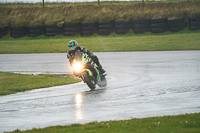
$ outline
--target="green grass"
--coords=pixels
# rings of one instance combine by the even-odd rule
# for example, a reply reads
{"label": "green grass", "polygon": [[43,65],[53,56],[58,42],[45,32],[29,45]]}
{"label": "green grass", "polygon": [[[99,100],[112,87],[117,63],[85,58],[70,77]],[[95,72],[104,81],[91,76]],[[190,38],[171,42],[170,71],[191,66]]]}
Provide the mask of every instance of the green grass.
{"label": "green grass", "polygon": [[82,37],[69,37],[59,36],[51,38],[45,37],[32,38],[26,37],[18,39],[12,39],[8,38],[0,39],[0,54],[4,54],[39,53],[65,53],[68,51],[67,44],[70,40],[74,39],[78,41],[79,45],[84,47],[94,52],[110,52],[133,51],[161,51],[184,50],[200,50],[200,43],[199,39],[200,35],[200,31],[193,32],[189,31],[184,31],[177,33],[165,33],[156,35],[149,33],[144,34],[140,35],[136,35],[131,32],[123,36],[113,33],[109,36],[102,36]]}
{"label": "green grass", "polygon": [[81,81],[81,80],[70,77],[63,77],[51,75],[34,75],[16,74],[4,72],[0,72],[0,96],[5,95],[12,94],[17,92],[21,92],[29,90],[41,88],[55,86],[67,84],[76,83]]}
{"label": "green grass", "polygon": [[16,3],[6,4],[0,3],[0,27],[9,26],[22,26],[35,25],[52,24],[56,24],[63,21],[66,22],[87,22],[109,20],[129,20],[143,18],[178,18],[183,17],[187,19],[189,16],[193,16],[200,17],[200,0],[188,0],[174,1],[168,0],[166,1],[145,1],[145,3],[139,2],[102,2],[100,7],[97,2],[85,3],[46,3],[44,8],[42,8],[42,4],[38,3],[34,4],[30,3],[22,4],[24,3]]}
{"label": "green grass", "polygon": [[148,118],[136,119],[117,121],[113,121],[97,122],[93,122],[82,125],[80,124],[74,124],[67,126],[57,126],[40,129],[34,129],[25,131],[21,131],[17,130],[11,133],[22,133],[20,132],[27,133],[78,133],[199,133],[200,131],[200,113],[195,113],[193,114],[189,114],[173,116],[155,117]]}

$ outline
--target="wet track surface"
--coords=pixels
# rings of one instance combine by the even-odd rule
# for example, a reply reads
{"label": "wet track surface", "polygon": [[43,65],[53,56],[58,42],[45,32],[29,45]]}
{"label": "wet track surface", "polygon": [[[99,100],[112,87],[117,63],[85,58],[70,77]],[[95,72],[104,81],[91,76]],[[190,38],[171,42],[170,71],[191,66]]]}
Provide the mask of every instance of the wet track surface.
{"label": "wet track surface", "polygon": [[[95,121],[120,120],[124,119],[139,118],[155,116],[173,115],[189,113],[200,112],[200,51],[167,51],[163,52],[131,52],[95,53],[100,59],[100,61],[106,70],[108,75],[107,76],[108,86],[105,88],[101,88],[97,87],[96,91],[89,91],[89,88],[83,82],[75,84],[47,88],[29,91],[0,97],[0,132],[7,131],[12,131],[17,129],[24,130],[34,128],[39,128],[57,125],[64,125],[76,123],[85,123]],[[18,54],[16,55],[0,55],[0,71],[34,74],[72,74],[68,61],[65,54]]]}

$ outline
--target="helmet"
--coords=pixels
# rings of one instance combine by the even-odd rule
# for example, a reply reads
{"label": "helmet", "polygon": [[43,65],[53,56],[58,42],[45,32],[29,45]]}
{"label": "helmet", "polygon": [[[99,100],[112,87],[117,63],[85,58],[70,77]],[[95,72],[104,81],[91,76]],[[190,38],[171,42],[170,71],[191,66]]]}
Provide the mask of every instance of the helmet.
{"label": "helmet", "polygon": [[68,47],[69,51],[75,51],[78,46],[78,45],[77,41],[73,40],[72,40],[68,43]]}

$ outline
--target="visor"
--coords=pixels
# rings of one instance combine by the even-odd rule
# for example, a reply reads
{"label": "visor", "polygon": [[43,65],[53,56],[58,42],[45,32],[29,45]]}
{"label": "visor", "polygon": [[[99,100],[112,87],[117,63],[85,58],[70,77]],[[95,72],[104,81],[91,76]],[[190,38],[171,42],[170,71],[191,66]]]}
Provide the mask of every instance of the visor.
{"label": "visor", "polygon": [[72,46],[74,47],[68,47],[69,49],[69,51],[74,51],[76,48],[76,46]]}

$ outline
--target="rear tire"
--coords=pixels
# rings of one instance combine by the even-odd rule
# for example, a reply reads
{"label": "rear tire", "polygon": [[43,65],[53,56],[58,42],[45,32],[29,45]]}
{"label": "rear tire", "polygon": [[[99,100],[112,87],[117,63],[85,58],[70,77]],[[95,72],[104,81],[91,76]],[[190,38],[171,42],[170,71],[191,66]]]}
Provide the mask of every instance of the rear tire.
{"label": "rear tire", "polygon": [[83,77],[84,77],[84,81],[92,91],[93,90],[96,88],[95,82],[93,83],[90,78],[87,72],[86,71],[82,73]]}
{"label": "rear tire", "polygon": [[100,87],[106,87],[107,85],[107,81],[105,77],[106,76],[102,76],[101,78],[101,82],[97,85]]}

